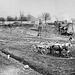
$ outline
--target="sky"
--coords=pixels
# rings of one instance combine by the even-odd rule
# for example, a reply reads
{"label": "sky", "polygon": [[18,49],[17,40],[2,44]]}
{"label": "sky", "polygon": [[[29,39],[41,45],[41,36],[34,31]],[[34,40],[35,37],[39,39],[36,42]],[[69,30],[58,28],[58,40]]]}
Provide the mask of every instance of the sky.
{"label": "sky", "polygon": [[13,17],[15,16],[19,16],[20,12],[23,12],[25,15],[30,14],[36,17],[40,16],[42,13],[46,12],[50,13],[51,16],[58,17],[62,17],[62,16],[67,18],[74,17],[75,19],[75,0],[0,0],[0,16],[2,17],[13,16]]}

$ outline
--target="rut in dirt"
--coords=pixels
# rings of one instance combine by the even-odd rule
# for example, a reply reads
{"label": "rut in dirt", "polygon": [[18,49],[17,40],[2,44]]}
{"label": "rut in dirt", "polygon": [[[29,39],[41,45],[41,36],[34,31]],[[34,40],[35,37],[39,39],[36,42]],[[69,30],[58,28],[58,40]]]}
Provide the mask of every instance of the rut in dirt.
{"label": "rut in dirt", "polygon": [[29,67],[38,72],[44,75],[53,75],[53,72],[52,72],[45,66],[46,65],[40,62],[39,64],[37,61],[34,61],[27,58],[22,58],[14,55],[6,51],[2,50],[0,50],[1,52],[7,55],[10,55],[11,58],[13,58],[21,63],[25,65],[29,65]]}

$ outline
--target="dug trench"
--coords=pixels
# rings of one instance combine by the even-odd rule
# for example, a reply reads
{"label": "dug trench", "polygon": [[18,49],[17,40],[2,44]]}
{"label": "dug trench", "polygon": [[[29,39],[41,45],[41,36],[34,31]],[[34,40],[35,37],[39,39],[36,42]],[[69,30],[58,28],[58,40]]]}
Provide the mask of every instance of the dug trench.
{"label": "dug trench", "polygon": [[[22,58],[14,55],[6,51],[2,50],[1,51],[1,52],[7,55],[10,55],[11,58],[13,58],[21,63],[25,65],[29,65],[29,67],[40,73],[44,75],[52,75],[51,72],[47,71],[47,69],[43,66],[45,65],[41,63],[33,62],[34,61],[27,59],[29,58]],[[37,66],[37,64],[38,64],[38,65]]]}
{"label": "dug trench", "polygon": [[[0,50],[3,53],[7,55],[10,55],[11,58],[14,58],[16,60],[25,65],[29,65],[29,67],[36,71],[44,75],[63,75],[64,74],[64,75],[75,75],[75,63],[74,62],[75,62],[75,60],[74,59],[71,59],[72,60],[68,59],[67,61],[66,59],[60,59],[58,60],[58,59],[54,59],[56,61],[56,60],[59,61],[58,63],[60,62],[62,64],[63,62],[60,62],[62,60],[62,61],[65,61],[66,65],[68,64],[70,65],[73,66],[71,69],[70,68],[68,73],[68,69],[67,70],[65,69],[66,71],[62,72],[62,69],[60,70],[60,72],[57,69],[56,70],[52,70],[52,67],[51,66],[49,67],[43,63],[41,62],[34,61],[32,59],[29,59],[29,57],[25,57],[25,58],[20,57],[9,52],[4,50]],[[52,58],[51,60],[53,60]],[[67,66],[64,66],[67,67]],[[51,62],[50,62],[51,63]],[[57,63],[56,63],[57,64]],[[55,67],[54,67],[55,68]],[[61,73],[62,72],[62,73]]]}

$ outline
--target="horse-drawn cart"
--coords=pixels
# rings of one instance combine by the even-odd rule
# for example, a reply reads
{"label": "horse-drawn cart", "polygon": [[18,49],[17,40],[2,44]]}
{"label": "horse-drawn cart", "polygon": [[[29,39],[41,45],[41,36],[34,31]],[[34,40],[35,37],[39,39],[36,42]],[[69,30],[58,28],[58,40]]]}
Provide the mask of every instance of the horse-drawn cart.
{"label": "horse-drawn cart", "polygon": [[69,55],[68,55],[70,51],[69,48],[69,43],[67,44],[62,45],[60,44],[55,44],[50,46],[46,45],[41,44],[43,45],[39,44],[38,43],[35,47],[36,52],[39,53],[46,55],[53,55],[57,54],[58,56],[69,57]]}

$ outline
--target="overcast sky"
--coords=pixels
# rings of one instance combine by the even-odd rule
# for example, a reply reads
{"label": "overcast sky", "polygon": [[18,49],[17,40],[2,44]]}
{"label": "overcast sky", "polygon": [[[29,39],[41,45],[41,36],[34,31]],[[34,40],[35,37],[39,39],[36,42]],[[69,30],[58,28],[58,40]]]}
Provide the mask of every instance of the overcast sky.
{"label": "overcast sky", "polygon": [[73,17],[75,17],[75,0],[0,0],[0,16],[1,16],[5,17],[9,15],[10,16],[16,16],[17,15],[18,17],[20,12],[24,12],[26,14],[24,15],[30,14],[37,17],[37,16],[42,14],[44,12],[48,12],[52,15],[56,16],[57,14],[57,16],[61,15],[62,17],[62,15],[68,17],[68,16]]}

